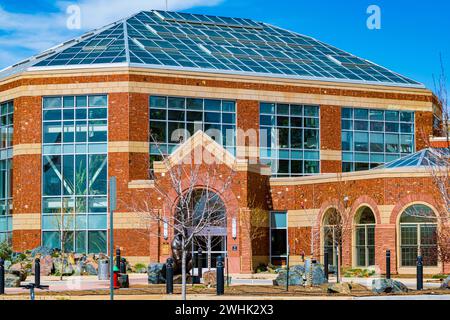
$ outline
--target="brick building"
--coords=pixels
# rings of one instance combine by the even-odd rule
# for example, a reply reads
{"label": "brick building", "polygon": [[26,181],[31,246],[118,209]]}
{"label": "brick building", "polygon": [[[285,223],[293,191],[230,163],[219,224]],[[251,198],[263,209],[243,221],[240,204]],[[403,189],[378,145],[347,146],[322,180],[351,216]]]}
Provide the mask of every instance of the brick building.
{"label": "brick building", "polygon": [[[394,162],[401,158],[410,157],[428,146],[428,138],[439,125],[441,111],[436,97],[420,83],[311,38],[252,20],[154,11],[140,13],[57,46],[0,72],[1,136],[1,193],[0,238],[11,242],[15,250],[26,250],[41,245],[59,248],[61,224],[71,231],[66,240],[66,248],[83,253],[107,252],[108,177],[117,176],[118,207],[115,213],[115,243],[132,262],[164,261],[169,255],[172,231],[153,224],[151,232],[143,225],[141,213],[132,206],[150,200],[160,212],[166,204],[158,204],[155,182],[169,187],[168,166],[163,163],[161,153],[168,155],[173,166],[198,149],[220,160],[219,169],[224,181],[228,171],[234,173],[231,185],[216,198],[223,203],[227,222],[223,229],[205,237],[215,237],[216,245],[204,247],[204,266],[214,265],[216,256],[227,254],[230,272],[246,273],[260,263],[285,264],[288,247],[292,263],[310,254],[322,260],[326,249],[335,265],[338,248],[345,266],[378,266],[383,273],[385,250],[392,250],[392,272],[412,273],[418,250],[426,257],[425,273],[449,272],[450,265],[441,263],[434,255],[437,245],[435,235],[444,215],[436,186],[426,165],[419,162]],[[264,236],[251,243],[251,236],[243,227],[245,213],[256,208],[264,209],[270,217]],[[180,129],[187,130],[183,140],[174,138],[173,132]],[[218,190],[225,182],[218,178],[211,190]],[[67,221],[57,218],[69,214],[74,217]],[[197,188],[205,187],[200,180]]]}

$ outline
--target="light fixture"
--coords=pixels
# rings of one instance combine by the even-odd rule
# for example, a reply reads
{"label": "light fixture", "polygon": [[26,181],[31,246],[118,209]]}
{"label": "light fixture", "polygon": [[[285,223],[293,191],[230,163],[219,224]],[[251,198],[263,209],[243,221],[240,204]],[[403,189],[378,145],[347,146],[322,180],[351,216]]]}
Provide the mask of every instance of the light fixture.
{"label": "light fixture", "polygon": [[232,218],[232,237],[235,241],[237,237],[237,223],[236,218]]}
{"label": "light fixture", "polygon": [[163,234],[164,240],[168,240],[168,223],[166,219],[167,218],[164,218],[163,223]]}

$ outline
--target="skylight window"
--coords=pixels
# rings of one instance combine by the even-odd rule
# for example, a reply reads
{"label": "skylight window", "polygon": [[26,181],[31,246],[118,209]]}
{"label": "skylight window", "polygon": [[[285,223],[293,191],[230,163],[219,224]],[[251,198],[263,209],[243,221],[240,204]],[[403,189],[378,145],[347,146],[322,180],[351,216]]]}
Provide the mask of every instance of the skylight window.
{"label": "skylight window", "polygon": [[90,41],[83,47],[83,51],[102,51],[106,50],[109,46],[115,39],[109,38],[106,38],[102,39],[94,39]]}
{"label": "skylight window", "polygon": [[214,16],[196,15],[185,13],[170,12],[160,11],[153,11],[161,20],[169,22],[173,22],[193,24],[198,24],[219,26],[236,28],[257,29],[264,29],[261,25],[249,19],[233,18],[220,17]]}
{"label": "skylight window", "polygon": [[134,42],[140,47],[148,51],[165,51],[178,52],[177,48],[165,40],[159,40],[139,39],[133,39]]}

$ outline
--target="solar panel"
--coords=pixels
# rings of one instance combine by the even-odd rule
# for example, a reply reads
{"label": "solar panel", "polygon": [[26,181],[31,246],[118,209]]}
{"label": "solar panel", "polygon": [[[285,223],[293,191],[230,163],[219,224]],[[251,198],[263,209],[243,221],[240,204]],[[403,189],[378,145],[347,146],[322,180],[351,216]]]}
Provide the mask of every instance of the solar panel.
{"label": "solar panel", "polygon": [[0,73],[0,77],[9,75],[32,66],[37,67],[125,63],[149,67],[164,67],[213,72],[237,73],[266,76],[279,76],[306,79],[334,81],[354,81],[363,83],[405,85],[423,88],[421,84],[389,70],[312,38],[266,24],[247,19],[210,16],[176,12],[152,11],[140,13],[99,30],[87,33],[79,38],[67,42],[32,59],[26,60],[14,67]]}

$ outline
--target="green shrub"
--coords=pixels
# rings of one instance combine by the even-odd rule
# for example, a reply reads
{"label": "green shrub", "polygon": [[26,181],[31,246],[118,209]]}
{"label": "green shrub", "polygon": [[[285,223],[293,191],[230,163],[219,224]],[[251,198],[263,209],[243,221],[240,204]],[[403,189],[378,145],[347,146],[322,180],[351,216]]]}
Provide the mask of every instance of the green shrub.
{"label": "green shrub", "polygon": [[350,268],[348,269],[344,269],[343,272],[344,277],[349,277],[366,278],[371,276],[375,274],[375,270],[356,268]]}
{"label": "green shrub", "polygon": [[432,276],[432,279],[446,279],[448,276],[449,275],[443,274],[436,274]]}
{"label": "green shrub", "polygon": [[267,272],[268,270],[268,266],[264,264],[263,265],[262,263],[258,265],[255,270],[257,274],[258,273]]}
{"label": "green shrub", "polygon": [[13,251],[10,245],[6,242],[2,242],[1,244],[0,242],[0,258],[2,258],[4,260],[11,260],[11,259],[13,252]]}
{"label": "green shrub", "polygon": [[134,271],[138,271],[142,269],[146,270],[145,269],[148,267],[144,264],[142,263],[138,263],[134,265]]}

